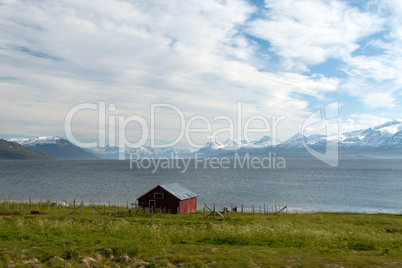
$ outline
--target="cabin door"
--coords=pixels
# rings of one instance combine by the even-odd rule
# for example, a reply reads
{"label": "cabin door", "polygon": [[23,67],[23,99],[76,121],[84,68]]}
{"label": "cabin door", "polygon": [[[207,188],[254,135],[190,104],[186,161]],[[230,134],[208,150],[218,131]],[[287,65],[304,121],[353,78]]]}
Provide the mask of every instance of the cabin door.
{"label": "cabin door", "polygon": [[155,211],[156,205],[156,201],[154,200],[149,200],[149,208],[153,210],[151,211]]}

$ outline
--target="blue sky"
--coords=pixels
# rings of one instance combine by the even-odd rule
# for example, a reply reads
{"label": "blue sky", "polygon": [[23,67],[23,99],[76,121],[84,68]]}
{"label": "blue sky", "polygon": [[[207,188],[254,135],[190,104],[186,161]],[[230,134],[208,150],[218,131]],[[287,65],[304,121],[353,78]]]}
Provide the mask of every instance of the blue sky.
{"label": "blue sky", "polygon": [[[242,101],[244,119],[257,114],[267,117],[285,115],[287,119],[281,121],[277,136],[283,140],[300,131],[300,127],[309,114],[336,100],[340,103],[339,113],[342,132],[375,126],[390,120],[401,118],[402,50],[402,2],[397,0],[369,1],[289,0],[244,1],[240,0],[215,1],[211,0],[199,1],[136,1],[95,0],[83,1],[18,1],[0,0],[0,88],[2,95],[0,102],[0,137],[65,135],[64,120],[70,109],[80,103],[97,103],[104,101],[117,107],[115,111],[106,111],[111,117],[138,115],[150,123],[150,105],[157,103],[169,103],[179,108],[187,119],[200,114],[211,120],[215,116],[224,115],[235,119],[237,102]],[[72,126],[74,135],[84,141],[95,140],[98,134],[98,113],[87,110],[76,114]],[[177,135],[178,119],[172,111],[158,112],[156,138],[169,141]],[[139,125],[134,122],[127,129],[127,134],[134,140],[140,138]],[[194,137],[201,143],[207,142],[210,136],[204,133]],[[215,121],[213,128],[218,129],[224,125]]]}

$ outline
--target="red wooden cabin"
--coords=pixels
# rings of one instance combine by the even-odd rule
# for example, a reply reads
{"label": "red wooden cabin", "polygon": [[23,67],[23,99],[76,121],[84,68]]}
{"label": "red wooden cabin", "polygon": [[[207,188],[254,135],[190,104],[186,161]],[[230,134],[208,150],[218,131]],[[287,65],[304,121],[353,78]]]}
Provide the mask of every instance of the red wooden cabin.
{"label": "red wooden cabin", "polygon": [[140,207],[152,209],[155,211],[155,209],[159,209],[164,210],[171,213],[176,214],[178,209],[180,214],[184,214],[196,211],[197,207],[197,195],[191,191],[182,186],[177,183],[172,184],[159,185],[137,199]]}

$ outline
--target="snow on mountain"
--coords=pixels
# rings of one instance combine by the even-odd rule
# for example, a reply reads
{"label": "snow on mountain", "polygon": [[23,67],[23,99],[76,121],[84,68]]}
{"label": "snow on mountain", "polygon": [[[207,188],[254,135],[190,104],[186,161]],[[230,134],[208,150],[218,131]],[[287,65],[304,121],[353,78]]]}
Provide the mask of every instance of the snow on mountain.
{"label": "snow on mountain", "polygon": [[[260,139],[260,140],[252,142],[251,143],[253,147],[258,148],[263,148],[268,147],[273,145],[273,141],[270,136],[265,136]],[[250,143],[249,141],[248,143]]]}
{"label": "snow on mountain", "polygon": [[402,121],[396,120],[392,120],[394,121],[390,121],[378,126],[377,126],[372,129],[376,130],[380,130],[382,132],[386,132],[394,134],[399,131],[402,130]]}
{"label": "snow on mountain", "polygon": [[28,139],[27,141],[23,142],[23,145],[28,146],[34,147],[38,145],[42,145],[51,144],[62,146],[70,143],[69,141],[60,137],[56,136],[51,136],[53,137],[39,137]]}
{"label": "snow on mountain", "polygon": [[398,147],[402,147],[401,144],[402,146],[402,130],[401,130],[397,132],[388,140],[388,144],[389,146]]}
{"label": "snow on mountain", "polygon": [[29,140],[29,138],[8,138],[10,139],[5,139],[10,142],[14,142],[19,144],[21,145],[25,142]]}
{"label": "snow on mountain", "polygon": [[392,140],[393,136],[397,134],[402,128],[402,122],[397,120],[393,120],[381,125],[371,128],[345,133],[340,136],[340,147],[357,147],[355,148],[363,147],[370,148],[389,147],[391,144],[401,146],[402,144],[396,144],[394,139]]}
{"label": "snow on mountain", "polygon": [[[299,151],[307,146],[317,150],[322,151],[331,146],[338,146],[340,150],[358,150],[362,149],[367,150],[375,150],[402,149],[402,121],[394,120],[381,125],[371,128],[343,133],[338,135],[336,134],[326,135],[316,134],[306,137],[299,132],[287,140],[281,143],[274,148],[271,138],[267,135],[258,141],[242,141],[238,142],[230,140],[224,143],[220,143],[216,141],[212,141],[206,144],[199,152],[208,155],[239,151],[244,152],[249,151],[249,152],[260,149],[270,149],[278,151]],[[239,147],[237,150],[236,145]]]}
{"label": "snow on mountain", "polygon": [[39,137],[28,139],[23,138],[19,138],[9,139],[10,141],[14,140],[20,144],[33,150],[38,152],[42,152],[60,159],[92,159],[96,158],[94,155],[77,146],[73,144],[69,141],[63,138],[56,136],[50,137]]}
{"label": "snow on mountain", "polygon": [[304,148],[303,142],[304,140],[304,143],[308,143],[310,139],[300,133],[298,133],[296,134],[287,140],[279,144],[278,147],[280,149],[287,149],[285,150],[292,149],[297,149]]}
{"label": "snow on mountain", "polygon": [[131,154],[131,158],[139,158],[150,157],[148,158],[157,157],[171,157],[172,155],[176,156],[182,156],[184,157],[191,153],[189,149],[184,149],[180,150],[172,148],[154,148],[146,146],[142,146],[134,148],[124,147],[110,146],[106,146],[101,148],[99,147],[87,148],[86,150],[91,153],[101,158],[106,159],[119,159],[120,154],[124,155],[125,159],[129,159]]}
{"label": "snow on mountain", "polygon": [[252,141],[242,140],[238,141],[230,139],[226,140],[225,142],[221,143],[215,140],[209,142],[202,148],[197,152],[206,155],[213,155],[238,151],[248,151],[257,149],[266,148],[272,146],[272,141],[269,136],[265,136],[257,141]]}
{"label": "snow on mountain", "polygon": [[[277,151],[283,150],[288,151],[304,149],[305,145],[315,149],[324,151],[329,146],[338,145],[340,150],[383,150],[402,149],[402,121],[394,120],[375,127],[343,133],[339,135],[332,134],[327,136],[318,134],[311,135],[307,137],[298,133],[278,145],[274,144],[270,136],[265,136],[257,141],[242,140],[238,141],[230,139],[222,143],[215,140],[211,140],[202,148],[197,152],[206,155],[216,155],[224,153],[239,152],[251,152],[261,150],[271,149]],[[172,154],[187,157],[192,156],[193,151],[187,150],[179,150],[171,148],[154,148],[146,146],[142,146],[137,148],[121,148],[113,146],[99,147],[84,149],[76,146],[67,140],[56,136],[51,137],[21,138],[12,138],[7,141],[19,143],[33,150],[46,153],[55,157],[65,159],[83,159],[94,158],[94,155],[106,159],[119,159],[119,153],[124,153],[127,159],[132,154],[141,158],[146,157],[170,157]]]}

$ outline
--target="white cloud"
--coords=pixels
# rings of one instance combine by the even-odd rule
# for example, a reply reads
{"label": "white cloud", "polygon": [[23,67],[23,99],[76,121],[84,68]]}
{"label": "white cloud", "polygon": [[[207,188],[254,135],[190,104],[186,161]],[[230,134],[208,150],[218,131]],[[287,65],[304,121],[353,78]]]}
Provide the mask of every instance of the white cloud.
{"label": "white cloud", "polygon": [[[288,132],[303,119],[308,103],[293,97],[292,93],[316,94],[335,90],[340,80],[321,77],[313,77],[285,72],[275,73],[262,72],[256,67],[255,44],[243,36],[241,30],[256,8],[243,1],[232,0],[224,2],[212,1],[171,1],[167,2],[153,1],[53,1],[27,2],[23,1],[3,2],[1,8],[6,11],[0,23],[0,52],[2,77],[11,77],[11,80],[0,79],[0,86],[6,93],[0,103],[0,113],[8,115],[0,119],[3,125],[8,125],[2,131],[6,134],[24,135],[27,128],[20,125],[25,115],[29,114],[29,125],[37,125],[31,130],[30,135],[55,135],[50,128],[59,135],[68,109],[79,103],[104,101],[117,104],[116,116],[138,114],[149,120],[150,104],[159,102],[170,103],[180,107],[187,116],[203,114],[210,118],[222,114],[235,117],[236,101],[244,101],[246,115],[262,114],[266,116],[287,114],[289,119],[285,123],[284,134]],[[77,134],[89,139],[95,135],[97,118],[93,111],[79,114],[75,120]],[[166,114],[157,127],[167,136],[174,136],[177,126]],[[45,121],[50,127],[41,128]]]}
{"label": "white cloud", "polygon": [[[349,55],[344,58],[345,64],[343,68],[348,75],[343,84],[342,88],[347,90],[350,95],[357,97],[370,108],[388,108],[389,110],[397,106],[401,99],[398,95],[402,88],[402,76],[400,71],[402,67],[402,6],[400,1],[395,1],[387,0],[385,1],[375,1],[379,16],[382,16],[384,21],[384,29],[383,36],[379,36],[367,42],[366,48],[368,52],[361,55]],[[371,49],[375,52],[370,53]]]}
{"label": "white cloud", "polygon": [[[252,115],[287,115],[287,120],[281,122],[280,134],[287,138],[299,131],[302,121],[308,116],[311,103],[301,96],[307,96],[312,99],[321,98],[330,92],[337,91],[342,82],[347,93],[360,99],[370,107],[397,107],[395,83],[386,88],[374,88],[386,79],[399,80],[398,63],[391,53],[376,57],[364,56],[352,56],[360,39],[383,28],[384,19],[370,12],[363,12],[340,1],[267,1],[266,17],[252,21],[257,8],[242,0],[218,1],[117,1],[103,0],[77,1],[0,1],[0,89],[5,97],[0,100],[0,107],[2,134],[24,135],[28,132],[34,136],[62,135],[64,118],[69,109],[78,103],[103,101],[116,104],[117,110],[109,115],[140,115],[149,120],[151,103],[170,103],[182,109],[187,118],[200,113],[210,118],[217,115],[236,117],[236,101],[243,101],[245,118]],[[299,70],[324,61],[331,57],[337,57],[345,62],[345,70],[350,78],[346,81],[321,75],[302,75]],[[249,39],[244,30],[270,42],[273,50],[290,65],[270,72],[259,69],[272,62],[265,62],[257,56],[262,47],[254,40]],[[75,120],[75,131],[81,138],[90,139],[96,136],[97,114],[93,111],[79,113]],[[168,138],[175,136],[178,125],[167,113],[159,116],[158,131]],[[396,51],[397,45],[373,40],[373,44],[388,51]],[[376,80],[377,85],[367,81],[368,77]]]}
{"label": "white cloud", "polygon": [[347,120],[341,122],[340,127],[341,133],[349,132],[352,131],[365,129],[383,124],[393,119],[385,117],[382,117],[377,115],[361,113],[354,113],[349,116]]}
{"label": "white cloud", "polygon": [[289,68],[300,67],[307,69],[307,65],[323,63],[329,58],[344,58],[359,47],[357,42],[362,38],[376,32],[382,29],[383,20],[375,14],[366,12],[361,12],[358,8],[349,6],[345,3],[340,1],[300,0],[265,0],[266,9],[264,17],[251,22],[249,30],[251,34],[270,42],[271,49],[280,55]]}

